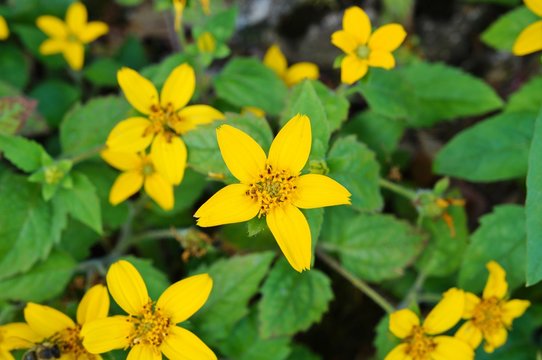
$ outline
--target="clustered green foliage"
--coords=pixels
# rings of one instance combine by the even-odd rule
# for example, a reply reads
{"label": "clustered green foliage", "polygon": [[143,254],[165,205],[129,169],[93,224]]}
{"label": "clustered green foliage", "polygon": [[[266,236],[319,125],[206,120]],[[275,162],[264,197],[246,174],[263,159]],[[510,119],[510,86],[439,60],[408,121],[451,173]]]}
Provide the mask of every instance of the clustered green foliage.
{"label": "clustered green foliage", "polygon": [[[505,346],[490,355],[478,350],[476,359],[534,359],[537,349],[535,330],[542,326],[541,286],[535,286],[542,278],[542,167],[539,160],[542,153],[542,75],[532,77],[504,101],[488,84],[458,68],[441,63],[428,63],[403,48],[395,70],[374,69],[355,86],[333,89],[318,80],[303,81],[289,90],[281,79],[256,57],[233,56],[227,44],[234,33],[238,7],[212,0],[212,15],[205,16],[196,1],[190,1],[182,19],[195,37],[208,30],[218,42],[215,52],[201,54],[193,43],[153,63],[141,40],[126,34],[117,48],[93,44],[80,73],[70,71],[60,55],[44,57],[37,49],[46,36],[34,26],[37,15],[48,14],[62,17],[71,0],[12,0],[0,8],[11,29],[10,39],[0,44],[0,302],[0,324],[20,319],[25,301],[45,302],[72,314],[87,285],[102,281],[109,264],[120,258],[129,259],[143,276],[154,299],[173,281],[192,273],[208,272],[215,282],[209,300],[187,325],[218,354],[235,360],[310,360],[322,358],[292,337],[320,322],[334,298],[330,275],[334,270],[319,259],[336,261],[348,276],[368,282],[394,306],[433,305],[443,291],[454,286],[480,294],[487,277],[486,263],[494,259],[506,270],[510,288],[533,303],[526,316],[516,321]],[[298,275],[285,261],[262,219],[203,231],[194,224],[193,211],[223,184],[233,180],[221,157],[214,129],[225,122],[246,132],[268,151],[275,130],[298,112],[310,116],[314,139],[306,171],[324,173],[344,185],[352,194],[352,206],[304,211],[311,228],[316,263],[313,269]],[[182,184],[175,188],[175,208],[167,213],[143,196],[113,207],[108,202],[109,192],[117,173],[97,155],[112,128],[134,111],[118,91],[115,72],[123,65],[134,68],[160,88],[172,69],[187,61],[198,74],[196,101],[211,104],[226,113],[226,120],[199,127],[183,137],[188,149],[188,168]],[[405,132],[418,132],[444,122],[479,116],[482,120],[458,133],[436,153],[433,165],[434,174],[444,178],[431,189],[415,189],[407,177],[397,184],[387,176],[397,170],[407,173],[411,162],[399,144]],[[526,204],[501,204],[480,218],[473,233],[468,228],[465,207],[451,204],[447,209],[435,205],[437,199],[462,198],[445,177],[477,183],[511,180],[527,188]],[[509,52],[519,32],[535,19],[533,14],[514,0],[492,1],[511,6],[511,10],[480,35],[483,42],[501,51]],[[382,359],[398,341],[388,332],[388,316],[384,316],[375,330],[376,358]],[[171,15],[171,2],[155,0],[153,9]],[[265,118],[240,111],[247,106],[263,109]],[[363,110],[351,110],[351,103],[360,103],[360,96],[368,104]],[[142,1],[116,0],[122,6],[137,6]],[[408,7],[409,1],[402,1],[398,11]],[[452,218],[452,229],[443,216]],[[384,1],[389,10],[394,1]],[[110,359],[124,356],[112,353]]]}

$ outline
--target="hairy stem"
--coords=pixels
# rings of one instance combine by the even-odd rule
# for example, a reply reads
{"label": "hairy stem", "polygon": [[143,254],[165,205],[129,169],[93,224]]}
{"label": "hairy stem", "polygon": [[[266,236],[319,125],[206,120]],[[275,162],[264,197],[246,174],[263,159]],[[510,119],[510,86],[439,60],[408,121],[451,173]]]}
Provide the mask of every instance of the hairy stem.
{"label": "hairy stem", "polygon": [[403,196],[412,201],[416,200],[416,193],[413,191],[400,185],[387,180],[382,178],[380,178],[379,183],[380,186],[402,196]]}

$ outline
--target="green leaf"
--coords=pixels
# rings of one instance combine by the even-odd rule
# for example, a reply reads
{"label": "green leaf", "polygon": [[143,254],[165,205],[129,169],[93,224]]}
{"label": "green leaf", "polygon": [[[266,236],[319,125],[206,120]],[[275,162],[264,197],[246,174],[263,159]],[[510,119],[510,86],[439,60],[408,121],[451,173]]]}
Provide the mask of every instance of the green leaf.
{"label": "green leaf", "polygon": [[38,101],[38,111],[46,118],[48,123],[55,127],[59,125],[64,115],[70,108],[80,97],[80,91],[72,85],[62,81],[54,79],[42,82],[32,89],[29,95]]}
{"label": "green leaf", "polygon": [[160,63],[147,66],[141,70],[141,75],[149,79],[153,84],[159,88],[164,84],[167,78],[173,70],[173,69],[182,64],[186,63],[190,63],[187,55],[183,53],[178,53],[169,56],[163,59]]}
{"label": "green leaf", "polygon": [[62,122],[60,128],[60,140],[62,147],[64,153],[76,154],[95,149],[104,145],[108,135],[112,128],[119,122],[129,117],[131,111],[131,107],[124,99],[113,96],[95,98],[89,101],[84,105],[78,105],[73,108],[67,113]]}
{"label": "green leaf", "polygon": [[77,261],[82,261],[88,258],[91,253],[91,247],[99,241],[101,237],[87,226],[75,220],[70,220],[67,224],[66,228],[62,233],[60,242],[57,246],[57,248],[67,253]]}
{"label": "green leaf", "polygon": [[462,178],[472,181],[496,181],[516,178],[525,176],[527,172],[527,161],[536,115],[528,112],[515,112],[511,113],[503,113],[489,118],[461,132],[445,145],[437,155],[434,164],[434,171],[439,174]]}
{"label": "green leaf", "polygon": [[53,244],[57,238],[52,221],[53,217],[51,205],[42,200],[40,186],[28,182],[25,177],[12,174],[5,170],[0,178],[0,229],[0,275],[0,280],[28,270],[38,261],[45,258],[49,253]]}
{"label": "green leaf", "polygon": [[427,127],[446,120],[452,120],[459,117],[479,115],[498,109],[502,106],[502,101],[497,95],[494,90],[482,81],[456,68],[447,66],[443,64],[434,64],[418,62],[393,71],[373,69],[367,80],[359,83],[358,88],[369,104],[370,109],[375,112],[389,117],[403,119],[412,127]]}
{"label": "green leaf", "polygon": [[30,74],[30,65],[28,60],[20,50],[15,46],[11,44],[0,44],[0,52],[2,55],[0,58],[0,72],[2,80],[10,84],[19,89],[23,89],[28,82]]}
{"label": "green leaf", "polygon": [[215,89],[219,97],[237,106],[242,107],[250,106],[257,107],[272,115],[277,115],[283,108],[287,91],[286,87],[282,80],[270,69],[257,60],[250,58],[241,58],[237,57],[229,62],[215,80]]}
{"label": "green leaf", "polygon": [[529,25],[540,19],[525,6],[521,6],[503,15],[481,34],[481,38],[484,43],[496,49],[506,51],[511,51],[516,40],[520,33]]}
{"label": "green leaf", "polygon": [[423,238],[409,224],[390,215],[374,214],[376,215],[356,214],[350,209],[341,207],[327,209],[320,243],[323,248],[338,254],[343,266],[357,276],[370,281],[378,281],[395,278],[401,276],[405,269],[414,259],[422,248]]}
{"label": "green leaf", "polygon": [[[41,43],[47,39],[46,35],[34,25],[20,25],[18,24],[13,27],[13,32],[17,34],[26,48],[30,51],[33,56],[48,66],[49,68],[56,69],[66,68],[67,64],[61,54],[51,55],[42,55],[39,50]],[[53,15],[49,12],[43,12],[42,14]],[[34,22],[33,18],[32,22]]]}
{"label": "green leaf", "polygon": [[126,256],[121,258],[131,263],[139,272],[144,280],[151,299],[157,300],[164,291],[170,286],[170,282],[165,274],[161,271],[154,267],[150,260],[137,258],[133,256]]}
{"label": "green leaf", "polygon": [[325,111],[330,132],[334,132],[340,128],[342,123],[348,118],[348,113],[350,104],[346,98],[337,94],[321,82],[317,80],[311,80],[309,81],[313,86]]}
{"label": "green leaf", "polygon": [[133,69],[138,70],[149,63],[149,57],[147,53],[146,48],[141,40],[136,34],[132,34],[123,37],[125,38],[124,42],[116,54],[116,58],[121,65],[124,66],[129,67]]}
{"label": "green leaf", "polygon": [[542,111],[538,116],[534,130],[533,139],[529,153],[529,164],[526,183],[527,189],[526,208],[525,206],[526,216],[527,250],[526,269],[526,280],[527,286],[534,285],[542,279],[542,224],[540,221],[540,216],[542,209],[542,169],[540,165],[540,155],[542,152]]}
{"label": "green leaf", "polygon": [[232,330],[237,322],[249,313],[248,304],[250,300],[256,293],[263,278],[266,274],[273,258],[273,253],[268,252],[244,256],[236,256],[229,259],[220,260],[214,263],[207,269],[201,268],[195,273],[208,273],[213,280],[213,289],[209,298],[203,308],[191,318],[191,321],[207,341],[214,342],[226,339],[230,336]]}
{"label": "green leaf", "polygon": [[116,0],[114,1],[120,5],[125,6],[135,6],[139,5],[144,1],[142,0]]}
{"label": "green leaf", "polygon": [[102,86],[115,87],[117,84],[117,71],[121,68],[121,64],[117,61],[113,59],[107,58],[100,58],[95,61],[85,68],[83,72],[84,77],[88,80],[93,84],[97,86]]}
{"label": "green leaf", "polygon": [[330,131],[326,113],[322,104],[313,86],[310,81],[304,81],[294,87],[289,97],[288,103],[282,115],[281,120],[282,125],[286,124],[292,117],[298,114],[305,115],[309,117],[311,124],[312,140],[311,151],[309,161],[313,160],[320,161],[324,160],[328,147],[330,135]]}
{"label": "green leaf", "polygon": [[51,299],[61,294],[71,279],[76,263],[70,256],[61,252],[52,252],[46,260],[37,264],[26,273],[14,276],[6,279],[0,280],[0,300],[27,301],[40,302]]}
{"label": "green leaf", "polygon": [[274,266],[262,287],[262,298],[258,306],[259,311],[260,333],[264,338],[268,338],[286,335],[292,335],[300,331],[306,330],[313,324],[320,321],[323,315],[328,309],[329,304],[333,297],[330,280],[325,274],[315,268],[298,274],[282,256]]}
{"label": "green leaf", "polygon": [[99,234],[103,232],[100,203],[96,190],[92,182],[82,173],[72,172],[71,175],[73,182],[73,186],[68,189],[63,188],[59,189],[57,195],[64,204],[71,216],[85,224],[91,228]]}
{"label": "green leaf", "polygon": [[508,283],[511,291],[525,283],[526,242],[525,221],[525,213],[523,207],[516,205],[502,205],[494,208],[492,213],[484,216],[480,219],[480,227],[472,234],[471,241],[464,255],[458,281],[461,288],[476,293],[482,292],[489,274],[485,265],[492,260],[496,261],[506,270]]}
{"label": "green leaf", "polygon": [[32,172],[38,170],[41,166],[44,154],[46,155],[45,151],[41,145],[34,141],[21,137],[5,135],[0,134],[0,151],[2,151],[4,156],[14,165],[25,172]]}
{"label": "green leaf", "polygon": [[232,36],[234,34],[238,9],[236,6],[231,6],[225,10],[215,13],[208,17],[206,17],[206,21],[204,25],[201,29],[202,30],[198,29],[198,34],[203,32],[208,31],[213,34],[216,40],[220,42],[227,42]]}
{"label": "green leaf", "polygon": [[537,76],[532,78],[517,91],[511,95],[506,106],[505,111],[526,111],[538,113],[542,105],[542,102],[539,97],[539,94],[542,93],[542,76]]}
{"label": "green leaf", "polygon": [[521,3],[521,0],[463,0],[464,2],[469,3],[490,3],[507,6],[513,6],[517,5]]}
{"label": "green leaf", "polygon": [[374,211],[379,210],[383,207],[383,200],[381,195],[379,186],[380,170],[378,162],[375,159],[375,154],[363,144],[356,141],[355,137],[349,136],[344,138],[339,138],[333,145],[328,155],[327,162],[329,169],[329,176],[337,181],[349,190],[352,195],[352,206],[358,210]]}
{"label": "green leaf", "polygon": [[314,353],[306,347],[301,345],[294,345],[290,354],[287,359],[288,360],[321,360],[320,356]]}

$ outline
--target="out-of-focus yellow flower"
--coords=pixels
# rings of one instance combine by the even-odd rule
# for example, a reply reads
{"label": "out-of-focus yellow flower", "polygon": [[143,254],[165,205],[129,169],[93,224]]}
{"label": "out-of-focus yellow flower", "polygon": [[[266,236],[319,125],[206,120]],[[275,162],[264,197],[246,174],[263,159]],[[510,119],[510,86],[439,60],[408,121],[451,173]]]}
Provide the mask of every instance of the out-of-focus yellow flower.
{"label": "out-of-focus yellow flower", "polygon": [[242,115],[251,114],[255,115],[256,117],[260,117],[264,118],[265,116],[265,111],[260,108],[251,106],[246,106],[241,109],[241,113]]}
{"label": "out-of-focus yellow flower", "polygon": [[84,62],[84,45],[93,41],[108,32],[108,25],[100,21],[87,22],[87,9],[81,2],[75,2],[70,5],[67,11],[65,22],[58,18],[48,15],[44,15],[37,18],[37,26],[46,34],[51,38],[42,43],[39,50],[41,54],[48,55],[62,53],[70,67],[74,70],[81,70]]}
{"label": "out-of-focus yellow flower", "polygon": [[216,47],[216,41],[213,35],[209,32],[203,32],[197,39],[197,44],[198,50],[202,53],[212,53],[215,51]]}
{"label": "out-of-focus yellow flower", "polygon": [[206,274],[196,275],[177,282],[166,289],[157,301],[150,300],[144,280],[134,266],[126,261],[122,260],[112,264],[107,274],[107,282],[110,293],[119,306],[130,315],[126,316],[113,316],[87,323],[81,331],[84,337],[83,343],[89,352],[97,354],[106,352],[116,349],[124,349],[131,348],[127,358],[131,360],[157,360],[162,359],[162,353],[170,359],[182,359],[215,360],[217,356],[192,332],[175,325],[186,320],[204,305],[212,289],[212,279]]}
{"label": "out-of-focus yellow flower", "polygon": [[165,179],[165,177],[156,170],[154,166],[152,157],[143,153],[133,153],[119,152],[107,149],[101,152],[101,156],[107,163],[123,172],[116,180],[111,189],[109,199],[111,204],[116,205],[124,201],[144,187],[146,193],[161,207],[165,210],[171,210],[174,204],[173,185]]}
{"label": "out-of-focus yellow flower", "polygon": [[483,338],[485,341],[484,346],[484,350],[489,353],[493,352],[497,348],[505,344],[507,337],[507,331],[512,325],[513,320],[523,315],[531,302],[524,300],[505,300],[508,289],[505,270],[495,261],[490,261],[486,266],[489,272],[489,276],[481,299],[477,296],[467,291],[465,301],[465,309],[463,314],[463,318],[468,319],[457,332],[455,336],[467,342],[475,349],[480,345]]}
{"label": "out-of-focus yellow flower", "polygon": [[[542,50],[542,19],[530,25],[522,31],[516,40],[513,47],[513,53],[519,56],[526,55],[537,51]],[[524,0],[525,5],[534,13],[542,18],[542,0]]]}
{"label": "out-of-focus yellow flower", "polygon": [[308,62],[302,62],[294,64],[288,68],[287,60],[278,45],[272,45],[267,51],[264,57],[263,61],[265,65],[274,71],[280,76],[289,88],[305,79],[319,79],[319,70],[316,64]]}
{"label": "out-of-focus yellow flower", "polygon": [[183,13],[186,6],[186,0],[173,0],[174,14],[174,28],[177,33],[181,28],[182,20]]}
{"label": "out-of-focus yellow flower", "polygon": [[0,16],[0,40],[4,40],[8,38],[9,36],[9,28],[7,23],[4,17],[2,16]]}
{"label": "out-of-focus yellow flower", "polygon": [[186,63],[175,68],[165,82],[159,96],[157,90],[151,82],[130,68],[122,68],[117,75],[118,81],[126,97],[132,106],[147,117],[133,117],[122,121],[115,126],[110,133],[106,142],[109,149],[119,152],[141,152],[152,143],[150,152],[155,171],[163,175],[170,184],[177,185],[181,183],[186,165],[187,151],[184,143],[179,136],[193,129],[198,125],[208,123],[225,117],[221,112],[207,105],[198,105],[186,106],[195,91],[195,74],[193,69]]}
{"label": "out-of-focus yellow flower", "polygon": [[408,309],[404,309],[393,312],[390,316],[390,330],[394,335],[403,340],[401,344],[397,346],[386,356],[385,360],[416,360],[443,359],[466,360],[474,359],[473,349],[465,342],[452,336],[439,335],[449,330],[458,323],[464,310],[465,300],[465,293],[461,290],[453,288],[444,293],[443,298],[427,316],[422,325],[416,313]]}
{"label": "out-of-focus yellow flower", "polygon": [[395,67],[395,60],[391,52],[398,48],[406,37],[406,33],[401,24],[390,24],[382,26],[372,33],[370,20],[366,13],[360,8],[355,6],[347,9],[344,14],[343,21],[343,29],[335,32],[332,35],[331,42],[347,54],[341,61],[341,82],[348,84],[352,84],[366,75],[369,66],[390,69]]}
{"label": "out-of-focus yellow flower", "polygon": [[37,342],[41,339],[39,335],[34,332],[26,323],[12,323],[4,325],[0,325],[0,359],[5,360],[16,360],[9,352],[13,350],[27,348],[31,344]]}
{"label": "out-of-focus yellow flower", "polygon": [[266,222],[291,266],[299,272],[311,268],[311,236],[308,223],[299,208],[307,209],[344,204],[350,204],[350,193],[340,184],[327,176],[315,174],[299,175],[308,159],[311,146],[311,127],[309,118],[304,115],[296,115],[284,126],[273,141],[267,157],[260,145],[245,133],[231,126],[223,125],[217,129],[217,139],[223,159],[231,172],[241,183],[228,185],[219,191],[198,209],[194,216],[198,218],[197,225],[204,227],[247,221],[255,217],[266,216]]}
{"label": "out-of-focus yellow flower", "polygon": [[210,15],[211,11],[210,6],[210,0],[200,0],[201,5],[204,13],[206,15]]}
{"label": "out-of-focus yellow flower", "polygon": [[102,359],[99,355],[90,354],[82,345],[81,327],[87,323],[95,320],[105,318],[109,310],[109,296],[104,285],[95,285],[85,294],[80,303],[77,310],[77,323],[61,312],[53,308],[46,306],[33,303],[28,303],[24,310],[24,317],[31,330],[30,334],[26,328],[20,328],[17,332],[16,336],[27,341],[26,347],[28,347],[33,343],[41,343],[46,342],[51,344],[57,346],[61,354],[61,359]]}

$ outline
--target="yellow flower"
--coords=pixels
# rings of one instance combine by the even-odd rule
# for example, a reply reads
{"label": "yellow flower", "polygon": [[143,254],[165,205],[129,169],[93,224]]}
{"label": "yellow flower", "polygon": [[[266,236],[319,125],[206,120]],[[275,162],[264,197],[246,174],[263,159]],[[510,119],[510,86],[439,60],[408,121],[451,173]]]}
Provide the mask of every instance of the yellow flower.
{"label": "yellow flower", "polygon": [[184,142],[177,136],[194,129],[197,125],[209,123],[215,120],[224,118],[223,114],[217,110],[207,105],[198,105],[186,106],[195,91],[195,74],[193,68],[186,63],[175,68],[165,82],[159,96],[157,90],[151,82],[130,68],[122,68],[117,75],[119,84],[128,100],[134,108],[148,117],[133,117],[122,121],[113,128],[106,141],[107,147],[115,151],[126,152],[138,152],[143,150],[152,143],[151,156],[156,171],[162,174],[168,182],[174,185],[181,184],[186,164],[187,151]]}
{"label": "yellow flower", "polygon": [[246,106],[241,109],[241,115],[248,115],[250,114],[256,116],[256,117],[265,118],[265,111],[260,108],[251,106]]}
{"label": "yellow flower", "polygon": [[303,62],[297,63],[288,68],[287,60],[278,45],[272,45],[267,51],[264,57],[263,61],[265,65],[273,70],[280,77],[281,77],[288,87],[290,87],[300,82],[305,79],[319,79],[319,70],[316,64],[308,62]]}
{"label": "yellow flower", "polygon": [[202,53],[212,53],[215,51],[216,47],[216,42],[214,36],[209,32],[204,32],[199,36],[197,40],[197,44],[198,50]]}
{"label": "yellow flower", "polygon": [[346,10],[343,19],[343,30],[337,31],[332,34],[332,43],[346,53],[341,63],[341,82],[348,84],[352,84],[362,78],[367,72],[369,66],[390,69],[395,67],[395,60],[391,52],[398,48],[406,37],[406,33],[403,27],[399,24],[389,24],[381,27],[371,34],[371,23],[369,17],[361,8],[353,6]]}
{"label": "yellow flower", "polygon": [[186,6],[186,0],[173,0],[174,14],[174,28],[177,33],[180,30],[181,26],[182,18],[185,6]]}
{"label": "yellow flower", "polygon": [[194,333],[175,325],[186,320],[204,305],[210,293],[212,286],[212,279],[206,274],[197,275],[177,282],[167,288],[156,302],[150,299],[144,281],[133,265],[126,261],[121,260],[111,265],[106,277],[109,290],[112,296],[119,306],[130,315],[126,316],[114,316],[88,323],[83,327],[82,332],[84,339],[83,343],[89,352],[99,354],[115,349],[132,348],[127,358],[131,360],[157,360],[162,359],[162,353],[172,360],[180,359],[211,360],[216,359],[215,355]]}
{"label": "yellow flower", "polygon": [[[522,31],[516,40],[513,47],[513,53],[519,56],[526,55],[537,51],[542,50],[542,19],[530,25]],[[542,0],[524,0],[525,5],[534,13],[542,18]]]}
{"label": "yellow flower", "polygon": [[58,346],[63,359],[69,360],[82,359],[102,359],[99,355],[90,354],[83,346],[82,342],[81,327],[87,323],[95,320],[105,318],[109,310],[109,296],[104,285],[95,285],[87,291],[80,303],[77,310],[77,323],[61,312],[50,307],[33,303],[28,303],[24,310],[24,316],[27,323],[33,332],[37,334],[38,340],[35,335],[29,339],[25,334],[26,330],[23,330],[19,336],[33,343],[40,343],[45,341]]}
{"label": "yellow flower", "polygon": [[165,179],[163,175],[154,168],[152,155],[147,155],[143,153],[135,153],[121,152],[108,149],[101,152],[101,156],[107,163],[123,172],[116,180],[111,189],[109,199],[111,204],[116,205],[122,202],[140,190],[144,186],[145,192],[153,199],[165,210],[171,210],[174,204],[173,185]]}
{"label": "yellow flower", "polygon": [[2,16],[0,16],[0,40],[4,40],[8,38],[9,36],[9,29],[6,21],[4,17]]}
{"label": "yellow flower", "polygon": [[296,115],[284,126],[273,141],[267,158],[262,149],[250,136],[232,126],[224,125],[217,129],[217,138],[222,156],[228,168],[241,183],[229,185],[220,190],[198,209],[194,216],[198,218],[197,225],[204,227],[247,221],[255,217],[266,216],[266,222],[291,266],[300,272],[311,267],[311,235],[307,221],[299,208],[307,209],[344,204],[350,204],[350,193],[340,184],[327,176],[315,174],[299,175],[308,159],[311,146],[311,127],[309,118],[304,115]]}
{"label": "yellow flower", "polygon": [[44,41],[40,47],[40,53],[44,55],[49,55],[58,53],[62,53],[69,65],[74,70],[78,70],[82,69],[84,60],[84,45],[93,41],[108,32],[108,25],[100,21],[87,22],[87,9],[81,2],[75,2],[70,5],[67,11],[65,22],[58,18],[48,15],[38,17],[37,22],[37,26],[51,38]]}
{"label": "yellow flower", "polygon": [[211,12],[210,7],[210,0],[200,0],[201,5],[204,13],[206,15],[210,15]]}
{"label": "yellow flower", "polygon": [[463,315],[463,319],[469,319],[469,321],[465,322],[457,332],[455,336],[469,343],[474,348],[478,348],[483,338],[485,341],[484,350],[489,353],[493,352],[497,348],[503,345],[507,339],[507,331],[512,325],[513,320],[518,317],[522,316],[530,304],[530,302],[525,300],[504,300],[508,290],[508,285],[506,281],[506,273],[502,267],[495,261],[490,261],[486,266],[489,272],[489,277],[483,292],[482,299],[471,293],[467,292],[465,302],[465,309]]}
{"label": "yellow flower", "polygon": [[26,323],[11,323],[4,325],[0,325],[0,359],[5,360],[16,360],[9,352],[13,350],[27,348],[29,345],[39,341],[41,337],[33,331]]}
{"label": "yellow flower", "polygon": [[436,336],[449,330],[459,322],[464,309],[465,295],[462,290],[452,288],[445,293],[443,298],[427,316],[421,325],[420,320],[414,312],[408,309],[404,309],[393,312],[390,316],[390,330],[394,335],[403,340],[401,344],[397,346],[386,356],[385,360],[442,360],[440,359],[467,360],[474,359],[473,349],[466,343],[454,337],[442,335]]}

